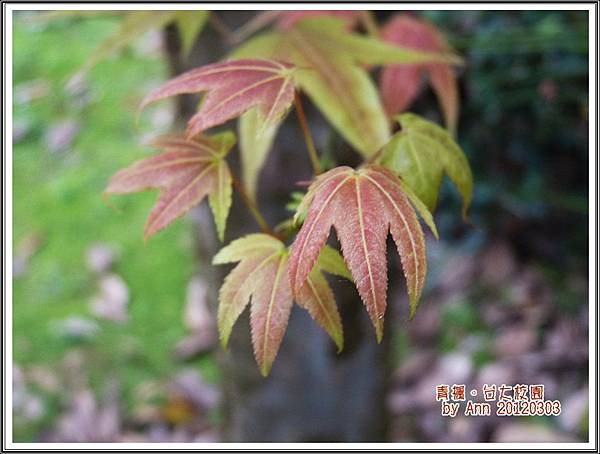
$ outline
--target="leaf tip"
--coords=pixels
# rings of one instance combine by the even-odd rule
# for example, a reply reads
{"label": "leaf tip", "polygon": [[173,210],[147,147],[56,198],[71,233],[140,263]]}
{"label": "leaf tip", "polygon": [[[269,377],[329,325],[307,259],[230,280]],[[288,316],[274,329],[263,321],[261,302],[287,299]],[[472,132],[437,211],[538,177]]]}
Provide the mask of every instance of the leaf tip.
{"label": "leaf tip", "polygon": [[415,317],[418,304],[418,299],[414,297],[411,297],[410,300],[409,307],[410,305],[409,314],[409,321],[412,321],[414,318]]}
{"label": "leaf tip", "polygon": [[260,365],[260,371],[261,375],[265,378],[270,374],[272,364],[266,363],[264,363]]}
{"label": "leaf tip", "polygon": [[221,346],[224,351],[228,351],[228,347],[229,333],[225,333],[222,331],[221,330],[220,337],[220,342]]}
{"label": "leaf tip", "polygon": [[470,223],[469,215],[468,210],[469,210],[469,206],[465,204],[462,209],[462,218],[464,222],[469,223]]}
{"label": "leaf tip", "polygon": [[102,200],[103,204],[117,213],[122,213],[123,210],[114,204],[110,202],[110,196],[113,192],[110,192],[108,188],[102,193]]}
{"label": "leaf tip", "polygon": [[224,243],[224,241],[225,227],[221,225],[217,225],[217,234],[218,238],[221,243]]}

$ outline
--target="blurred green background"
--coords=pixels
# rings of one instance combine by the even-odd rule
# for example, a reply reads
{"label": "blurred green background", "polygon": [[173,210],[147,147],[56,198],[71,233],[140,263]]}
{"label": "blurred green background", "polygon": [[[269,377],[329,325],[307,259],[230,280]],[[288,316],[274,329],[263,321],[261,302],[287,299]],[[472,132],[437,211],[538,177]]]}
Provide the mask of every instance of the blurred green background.
{"label": "blurred green background", "polygon": [[[13,42],[14,123],[13,178],[14,285],[15,441],[58,440],[90,430],[106,415],[107,432],[126,429],[120,440],[178,441],[178,429],[196,410],[187,401],[199,401],[204,422],[194,440],[212,440],[215,436],[214,386],[219,376],[212,355],[202,355],[202,341],[187,353],[179,343],[189,337],[203,315],[188,302],[194,290],[195,248],[191,222],[183,219],[144,245],[142,227],[156,196],[152,193],[102,201],[102,191],[113,172],[150,152],[140,144],[150,131],[167,130],[175,117],[168,105],[152,110],[136,121],[136,110],[142,96],[168,76],[159,33],[143,36],[131,48],[93,68],[85,80],[67,83],[98,44],[118,27],[118,17],[37,21],[24,14],[15,16]],[[408,328],[394,333],[397,390],[387,403],[396,417],[391,437],[437,441],[442,433],[404,416],[406,400],[402,393],[415,383],[408,366],[423,370],[426,355],[438,357],[460,353],[476,371],[503,366],[504,349],[545,358],[563,344],[572,356],[550,356],[549,361],[561,361],[571,371],[532,373],[531,379],[542,378],[563,390],[563,399],[579,399],[580,412],[558,425],[569,441],[584,438],[587,407],[587,222],[588,192],[587,101],[587,14],[580,12],[426,12],[422,14],[440,27],[467,61],[461,81],[462,100],[459,138],[472,164],[476,187],[470,226],[458,220],[458,200],[449,184],[444,185],[436,219],[444,240],[430,248],[429,304]],[[427,90],[411,110],[439,119],[434,95]],[[546,418],[536,430],[540,441],[552,435],[557,423]],[[186,395],[186,383],[201,384],[201,396]],[[480,428],[480,439],[489,439],[490,427]],[[114,382],[122,399],[114,409]],[[73,397],[69,389],[88,390]],[[461,436],[443,433],[453,442]]]}
{"label": "blurred green background", "polygon": [[[66,84],[101,41],[115,31],[119,18],[107,18],[96,20],[59,20],[49,23],[35,23],[17,15],[13,34],[14,100],[13,223],[15,260],[20,264],[14,283],[14,362],[24,368],[38,366],[55,375],[66,352],[80,349],[89,360],[86,373],[91,379],[90,386],[100,392],[107,378],[117,374],[122,385],[127,407],[132,407],[132,389],[143,382],[166,380],[176,367],[173,351],[175,343],[185,335],[184,312],[187,285],[194,271],[194,244],[190,224],[181,221],[145,246],[143,240],[143,226],[157,194],[151,193],[120,199],[116,209],[111,201],[103,201],[102,194],[110,175],[150,151],[140,145],[143,129],[153,124],[136,123],[135,112],[140,99],[148,89],[166,78],[166,68],[160,52],[160,37],[147,37],[140,47],[94,67],[84,85],[66,88]],[[90,315],[90,302],[98,292],[100,276],[87,264],[94,252],[116,256],[110,273],[121,277],[128,289],[127,322],[119,323]],[[61,404],[59,396],[42,388],[43,408],[33,414],[33,421],[16,425],[15,440],[32,440],[55,420]],[[192,366],[199,367],[211,381],[215,380],[216,369],[209,360],[195,360]]]}

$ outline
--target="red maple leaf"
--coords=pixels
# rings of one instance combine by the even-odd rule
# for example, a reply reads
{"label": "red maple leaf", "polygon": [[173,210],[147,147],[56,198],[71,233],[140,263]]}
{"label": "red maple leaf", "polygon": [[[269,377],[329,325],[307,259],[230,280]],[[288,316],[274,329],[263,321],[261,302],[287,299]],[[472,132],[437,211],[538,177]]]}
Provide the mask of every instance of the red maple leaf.
{"label": "red maple leaf", "polygon": [[146,239],[158,232],[183,215],[207,196],[211,197],[211,207],[215,216],[215,221],[221,237],[231,201],[231,175],[224,157],[234,143],[234,138],[229,132],[210,137],[197,137],[194,141],[186,140],[183,136],[171,135],[159,137],[151,145],[164,149],[163,153],[139,161],[115,174],[111,179],[105,192],[111,194],[121,194],[141,191],[156,188],[161,190],[159,198],[147,221],[144,234]]}
{"label": "red maple leaf", "polygon": [[289,277],[294,294],[300,292],[333,226],[341,245],[343,255],[375,328],[377,339],[381,340],[383,332],[383,319],[386,307],[387,277],[386,240],[390,231],[395,242],[407,281],[410,299],[411,317],[414,312],[424,284],[427,266],[423,233],[412,206],[397,177],[385,168],[373,166],[357,170],[345,166],[336,168],[319,176],[311,186],[297,213],[307,211],[305,221],[292,246],[289,265]]}
{"label": "red maple leaf", "polygon": [[187,135],[192,137],[205,130],[223,123],[244,113],[256,106],[266,124],[272,124],[283,116],[293,101],[294,93],[294,84],[292,78],[294,66],[276,61],[255,59],[242,59],[204,66],[181,74],[150,93],[142,102],[142,108],[155,101],[175,95],[208,91],[200,110],[189,120]]}
{"label": "red maple leaf", "polygon": [[[285,333],[293,302],[292,293],[288,276],[288,251],[281,241],[269,235],[263,234],[251,234],[234,241],[222,249],[213,259],[213,264],[221,264],[239,262],[226,278],[219,292],[218,324],[222,345],[226,347],[233,326],[247,305],[251,306],[250,319],[253,348],[256,361],[263,375],[268,375]],[[299,306],[309,311],[314,320],[326,330],[341,350],[343,342],[341,321],[332,292],[321,271],[348,277],[345,266],[339,264],[342,260],[337,251],[326,247],[295,298]]]}
{"label": "red maple leaf", "polygon": [[[451,130],[455,128],[457,119],[459,106],[457,80],[452,68],[449,64],[436,63],[434,64],[408,65],[392,65],[385,67],[381,73],[380,82],[380,89],[385,108],[389,116],[405,111],[416,98],[422,88],[422,75],[427,75],[442,108],[447,125]],[[395,15],[381,30],[381,40],[405,47],[423,51],[443,53],[449,51],[449,47],[441,33],[432,25],[428,22],[405,15]]]}

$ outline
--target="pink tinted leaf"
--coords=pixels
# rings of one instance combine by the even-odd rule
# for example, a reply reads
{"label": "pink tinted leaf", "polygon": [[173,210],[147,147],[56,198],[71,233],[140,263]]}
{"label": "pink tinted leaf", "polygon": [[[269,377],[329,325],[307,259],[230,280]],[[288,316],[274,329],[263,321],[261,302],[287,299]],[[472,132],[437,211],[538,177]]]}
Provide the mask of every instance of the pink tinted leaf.
{"label": "pink tinted leaf", "polygon": [[287,254],[279,254],[272,257],[262,269],[254,272],[250,277],[253,282],[252,301],[250,318],[253,348],[255,357],[263,376],[267,376],[272,366],[285,332],[293,303],[292,294],[287,277]]}
{"label": "pink tinted leaf", "polygon": [[227,346],[229,337],[234,324],[249,302],[252,288],[249,278],[253,271],[257,269],[261,269],[265,262],[271,258],[271,255],[258,255],[244,260],[237,265],[228,275],[225,279],[219,293],[218,325],[221,343],[225,349]]}
{"label": "pink tinted leaf", "polygon": [[[293,301],[292,293],[288,277],[288,253],[284,244],[274,237],[264,234],[251,234],[234,241],[220,251],[213,259],[214,264],[240,262],[226,278],[219,292],[218,326],[222,344],[225,348],[233,326],[250,300],[251,312],[250,317],[253,348],[256,361],[263,375],[268,375],[278,351],[286,329]],[[308,310],[311,315],[330,335],[340,350],[343,342],[341,322],[332,291],[322,274],[320,266],[314,266],[308,283],[296,299],[300,307]],[[340,267],[336,265],[331,268],[337,271]]]}
{"label": "pink tinted leaf", "polygon": [[272,124],[283,116],[293,101],[294,85],[292,78],[294,67],[288,64],[270,60],[250,59],[241,59],[209,65],[189,71],[171,80],[148,95],[142,103],[142,108],[155,101],[180,94],[208,92],[200,109],[188,122],[188,137],[192,137],[209,128],[216,126],[241,115],[255,106],[266,126]]}
{"label": "pink tinted leaf", "polygon": [[[290,282],[294,290],[298,290],[303,284],[314,265],[329,235],[331,227],[337,217],[342,217],[342,212],[338,213],[339,207],[339,193],[353,177],[353,170],[349,167],[338,167],[319,176],[310,188],[306,196],[309,201],[306,205],[307,215],[302,227],[295,240],[292,248],[290,266]],[[303,209],[303,202],[298,210]]]}
{"label": "pink tinted leaf", "polygon": [[[421,88],[421,79],[423,75],[427,76],[440,103],[448,129],[454,130],[456,126],[459,105],[457,79],[452,68],[448,63],[424,63],[408,67],[404,65],[389,65],[383,69],[380,79],[380,89],[387,113],[391,116],[407,109],[417,96]],[[385,41],[402,47],[429,52],[449,52],[449,47],[441,33],[432,25],[424,20],[411,17],[407,15],[396,15],[381,29],[381,39]]]}
{"label": "pink tinted leaf", "polygon": [[341,318],[339,314],[333,293],[319,266],[317,264],[310,273],[305,283],[296,296],[296,300],[299,306],[307,310],[314,320],[325,329],[337,346],[339,353],[343,348],[343,332]]}
{"label": "pink tinted leaf", "polygon": [[427,267],[424,237],[415,213],[400,181],[392,172],[382,167],[377,167],[375,171],[369,173],[366,177],[377,189],[387,203],[387,212],[390,219],[390,230],[402,263],[403,270],[407,281],[407,288],[409,296],[410,312],[410,317],[413,318],[423,288]]}
{"label": "pink tinted leaf", "polygon": [[390,231],[396,243],[406,278],[412,314],[422,291],[426,273],[426,261],[423,233],[414,211],[397,177],[382,167],[371,166],[357,171],[348,167],[340,167],[321,175],[309,189],[306,219],[292,246],[289,266],[290,282],[295,295],[300,293],[330,232],[331,226],[335,229],[342,248],[342,252],[358,291],[373,323],[378,341],[383,337],[383,320],[386,308],[387,280],[386,239]]}
{"label": "pink tinted leaf", "polygon": [[182,216],[194,206],[199,203],[210,193],[215,190],[216,182],[216,169],[214,165],[209,165],[190,169],[184,174],[179,177],[161,191],[159,198],[151,213],[146,223],[144,235],[146,239],[163,229],[175,220]]}
{"label": "pink tinted leaf", "polygon": [[165,186],[173,180],[186,175],[191,167],[205,165],[213,158],[209,155],[201,154],[197,151],[182,150],[162,153],[158,155],[139,161],[128,167],[119,171],[112,177],[106,190],[107,193],[120,194],[142,191],[143,190]]}
{"label": "pink tinted leaf", "polygon": [[417,65],[394,65],[396,66],[384,68],[381,73],[380,80],[380,89],[385,110],[387,115],[391,117],[399,112],[405,111],[414,102],[422,88],[422,69]]}
{"label": "pink tinted leaf", "polygon": [[211,207],[215,216],[215,222],[221,239],[230,206],[231,195],[229,169],[223,158],[235,142],[230,132],[209,137],[201,137],[194,140],[186,140],[183,136],[170,135],[157,138],[151,144],[166,150],[162,153],[139,161],[115,174],[111,179],[105,192],[109,194],[121,194],[141,191],[148,189],[160,189],[159,198],[148,219],[145,228],[145,238],[147,239],[183,215],[207,196],[211,197]]}
{"label": "pink tinted leaf", "polygon": [[444,65],[432,65],[429,70],[429,79],[435,93],[441,106],[446,125],[450,131],[455,131],[459,113],[459,97],[457,79],[451,67]]}
{"label": "pink tinted leaf", "polygon": [[288,257],[285,245],[272,236],[261,234],[252,234],[234,241],[215,256],[212,263],[226,263],[236,261],[240,262],[226,278],[219,295],[219,310],[218,325],[222,344],[226,346],[233,325],[250,299],[251,311],[251,326],[252,340],[255,358],[261,372],[265,377],[269,373],[286,329],[293,301],[292,295],[287,276],[287,265]]}

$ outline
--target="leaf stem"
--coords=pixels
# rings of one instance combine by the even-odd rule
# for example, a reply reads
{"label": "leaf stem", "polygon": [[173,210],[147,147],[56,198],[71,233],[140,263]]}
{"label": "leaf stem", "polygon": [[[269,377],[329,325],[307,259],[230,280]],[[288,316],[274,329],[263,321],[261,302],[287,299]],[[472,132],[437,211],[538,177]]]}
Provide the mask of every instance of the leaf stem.
{"label": "leaf stem", "polygon": [[269,226],[268,224],[260,212],[257,205],[254,200],[250,198],[244,187],[240,181],[230,168],[230,171],[233,185],[259,226],[262,232],[271,235],[271,236],[278,237]]}
{"label": "leaf stem", "polygon": [[364,165],[367,166],[370,164],[375,164],[382,157],[385,147],[381,146],[383,147],[380,148],[373,154],[364,161]]}
{"label": "leaf stem", "polygon": [[376,38],[379,36],[379,32],[377,23],[373,15],[372,11],[364,10],[366,11],[361,11],[360,16],[361,21],[367,32],[371,37]]}
{"label": "leaf stem", "polygon": [[312,136],[310,133],[304,112],[298,92],[294,92],[294,103],[300,125],[303,133],[309,156],[315,175],[318,175],[322,173],[322,169],[314,143]]}

